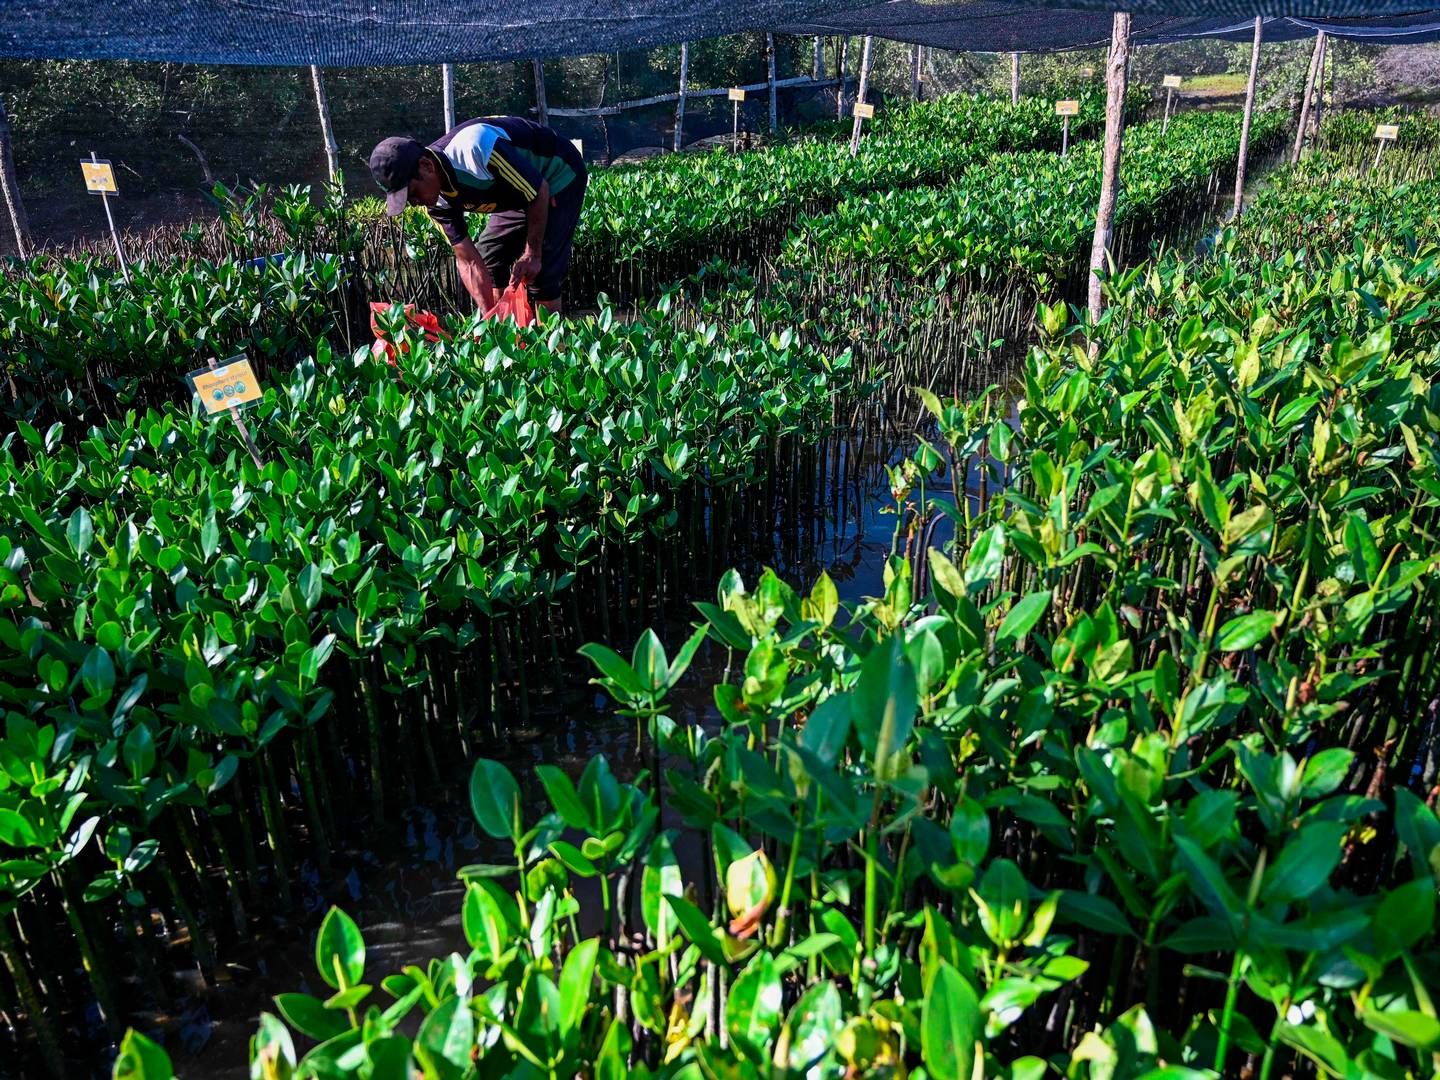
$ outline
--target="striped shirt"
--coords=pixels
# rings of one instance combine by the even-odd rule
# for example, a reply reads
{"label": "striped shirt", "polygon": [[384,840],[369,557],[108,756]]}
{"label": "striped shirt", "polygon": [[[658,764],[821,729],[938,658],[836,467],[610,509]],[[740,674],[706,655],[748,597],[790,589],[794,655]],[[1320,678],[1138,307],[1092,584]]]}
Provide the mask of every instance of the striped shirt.
{"label": "striped shirt", "polygon": [[573,145],[548,128],[523,118],[506,116],[470,120],[457,126],[426,148],[438,167],[443,181],[440,202],[428,211],[453,245],[468,236],[463,216],[468,212],[486,213],[524,210],[536,197],[542,180],[548,182],[552,198],[585,172],[583,161]]}

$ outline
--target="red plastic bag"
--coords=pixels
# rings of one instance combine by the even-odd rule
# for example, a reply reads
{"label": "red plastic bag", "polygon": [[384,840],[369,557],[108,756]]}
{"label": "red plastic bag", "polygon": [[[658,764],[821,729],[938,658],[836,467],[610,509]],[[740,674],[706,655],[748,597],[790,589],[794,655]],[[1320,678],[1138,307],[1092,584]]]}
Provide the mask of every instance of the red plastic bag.
{"label": "red plastic bag", "polygon": [[[379,323],[378,317],[381,313],[388,312],[394,305],[388,302],[371,302],[371,329],[377,339],[372,346],[372,353],[377,359],[382,357],[392,366],[396,366],[395,347],[386,336]],[[443,338],[448,340],[450,335],[443,330],[436,314],[422,310],[416,310],[414,306],[407,304],[404,308],[407,323],[412,328],[421,330],[425,335],[427,341],[433,344]],[[407,352],[409,347],[402,343],[401,352]]]}
{"label": "red plastic bag", "polygon": [[483,315],[487,319],[512,317],[518,327],[532,326],[537,320],[525,284],[511,284],[502,292],[494,305]]}

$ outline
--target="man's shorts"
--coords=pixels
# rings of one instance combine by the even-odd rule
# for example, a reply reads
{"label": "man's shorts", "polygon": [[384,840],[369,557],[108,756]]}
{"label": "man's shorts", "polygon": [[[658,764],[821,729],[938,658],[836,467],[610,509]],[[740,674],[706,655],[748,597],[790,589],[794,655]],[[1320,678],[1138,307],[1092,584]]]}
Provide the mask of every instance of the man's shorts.
{"label": "man's shorts", "polygon": [[[588,176],[583,171],[556,196],[552,197],[542,244],[540,273],[527,289],[532,302],[548,302],[559,300],[571,257],[573,237],[578,223]],[[491,213],[486,227],[477,241],[477,247],[498,291],[508,286],[513,264],[523,251],[528,228],[527,216],[524,210]]]}

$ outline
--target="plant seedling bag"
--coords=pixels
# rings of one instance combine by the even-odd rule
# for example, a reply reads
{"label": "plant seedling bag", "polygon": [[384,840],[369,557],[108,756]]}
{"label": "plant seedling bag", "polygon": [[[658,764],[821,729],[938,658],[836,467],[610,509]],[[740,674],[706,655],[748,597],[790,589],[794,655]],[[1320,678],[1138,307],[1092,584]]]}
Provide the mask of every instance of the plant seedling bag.
{"label": "plant seedling bag", "polygon": [[[378,358],[383,356],[391,366],[396,366],[395,347],[379,324],[378,317],[382,312],[388,312],[393,305],[388,302],[371,302],[371,329],[377,339],[372,346],[372,353]],[[444,331],[436,315],[428,311],[416,310],[414,306],[407,304],[404,308],[407,323],[410,327],[421,330],[425,335],[427,341],[433,344],[442,338],[449,339],[450,335]],[[408,352],[408,345],[401,343],[400,348],[402,353]]]}

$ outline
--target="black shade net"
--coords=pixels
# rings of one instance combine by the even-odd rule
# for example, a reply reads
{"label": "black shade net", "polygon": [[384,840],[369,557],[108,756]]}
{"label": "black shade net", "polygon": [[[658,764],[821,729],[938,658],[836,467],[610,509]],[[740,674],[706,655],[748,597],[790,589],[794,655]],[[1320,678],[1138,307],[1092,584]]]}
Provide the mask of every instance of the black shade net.
{"label": "black shade net", "polygon": [[[132,59],[234,64],[351,66],[432,64],[542,58],[647,48],[750,30],[775,29],[808,34],[868,34],[932,46],[975,51],[1045,51],[1101,44],[1109,40],[1111,3],[1068,0],[1065,8],[971,0],[927,3],[905,0],[877,4],[854,0],[622,0],[480,0],[463,4],[397,0],[107,0],[0,0],[0,58]],[[1421,10],[1402,0],[1280,0],[1130,0],[1137,43],[1175,41],[1197,36],[1248,38],[1254,14],[1273,15],[1266,40],[1311,36],[1319,29],[1376,43],[1410,43],[1440,38],[1440,9]]]}

